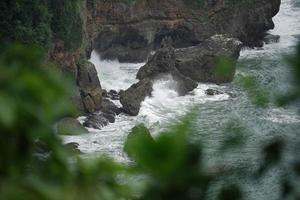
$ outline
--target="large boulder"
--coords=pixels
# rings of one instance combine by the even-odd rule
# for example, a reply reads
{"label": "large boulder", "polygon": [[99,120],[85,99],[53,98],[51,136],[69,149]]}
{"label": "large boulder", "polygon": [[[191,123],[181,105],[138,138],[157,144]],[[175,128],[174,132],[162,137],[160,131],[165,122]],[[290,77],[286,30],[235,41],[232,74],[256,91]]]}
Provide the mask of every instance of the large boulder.
{"label": "large boulder", "polygon": [[94,111],[100,110],[102,103],[102,91],[99,79],[98,80],[97,72],[94,65],[91,63],[87,61],[81,61],[78,65],[77,85],[78,85],[80,93],[82,100],[83,106],[86,112],[89,113],[96,112]]}
{"label": "large boulder", "polygon": [[121,109],[117,106],[111,101],[110,100],[105,98],[104,100],[103,98],[101,111],[105,113],[109,113],[113,114],[118,115],[121,113]]}
{"label": "large boulder", "polygon": [[[215,35],[196,46],[186,48],[176,49],[175,53],[176,61],[176,67],[180,73],[196,81],[201,82],[223,83],[232,81],[235,73],[235,65],[242,47],[242,43],[238,39],[229,37],[225,35]],[[224,68],[224,64],[229,65]]]}
{"label": "large boulder", "polygon": [[177,69],[175,63],[175,49],[171,46],[170,41],[170,39],[166,38],[163,43],[161,48],[153,55],[145,65],[140,68],[137,74],[137,78],[140,80],[147,78],[154,80],[165,74],[171,74],[174,79],[174,80],[178,82],[178,92],[180,95],[184,95],[188,92],[193,90],[193,89],[197,87],[197,83],[189,78],[180,73]]}
{"label": "large boulder", "polygon": [[62,119],[58,122],[56,123],[55,128],[57,133],[63,135],[76,135],[89,133],[89,132],[84,126],[80,124],[80,122],[73,118],[67,117]]}
{"label": "large boulder", "polygon": [[149,78],[145,78],[138,82],[139,83],[134,84],[129,88],[127,90],[120,93],[120,101],[123,106],[123,109],[126,113],[134,116],[138,115],[138,113],[140,109],[141,102],[147,97],[145,96],[150,96],[153,89],[152,90],[153,82]]}

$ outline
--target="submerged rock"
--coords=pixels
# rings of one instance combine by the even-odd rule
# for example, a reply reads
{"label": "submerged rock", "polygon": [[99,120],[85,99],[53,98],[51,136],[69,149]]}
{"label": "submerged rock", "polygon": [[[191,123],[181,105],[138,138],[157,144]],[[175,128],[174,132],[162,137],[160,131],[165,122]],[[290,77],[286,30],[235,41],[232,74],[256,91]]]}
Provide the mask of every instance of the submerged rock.
{"label": "submerged rock", "polygon": [[107,116],[101,112],[98,112],[88,115],[86,121],[82,124],[87,127],[96,129],[100,129],[105,126],[108,125],[109,121],[107,118]]}
{"label": "submerged rock", "polygon": [[89,132],[84,126],[80,124],[80,122],[73,118],[71,118],[67,117],[69,118],[64,118],[59,121],[55,126],[56,126],[56,131],[58,134],[67,135],[76,135],[89,133]]}
{"label": "submerged rock", "polygon": [[133,85],[125,91],[120,94],[120,101],[123,106],[123,111],[124,109],[125,113],[135,116],[139,114],[138,113],[140,109],[141,102],[147,97],[145,96],[150,96],[153,89],[152,88],[153,84],[151,80],[148,78],[146,78]]}
{"label": "submerged rock", "polygon": [[[180,73],[196,81],[201,82],[223,83],[232,81],[235,73],[235,65],[242,47],[242,43],[238,39],[229,37],[224,35],[215,35],[202,43],[196,46],[185,48],[175,50],[176,63],[176,67]],[[221,74],[217,71],[223,71],[219,65],[223,58],[224,60],[222,61],[227,63],[227,58],[231,61],[225,70],[223,74]]]}
{"label": "submerged rock", "polygon": [[207,89],[205,92],[205,94],[211,96],[216,95],[223,94],[223,92],[213,89]]}

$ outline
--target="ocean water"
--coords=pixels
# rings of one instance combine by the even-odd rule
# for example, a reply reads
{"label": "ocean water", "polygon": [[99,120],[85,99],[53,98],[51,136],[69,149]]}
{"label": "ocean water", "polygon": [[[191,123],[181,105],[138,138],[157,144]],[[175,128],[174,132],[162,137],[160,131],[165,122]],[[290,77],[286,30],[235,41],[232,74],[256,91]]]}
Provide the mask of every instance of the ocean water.
{"label": "ocean water", "polygon": [[[186,96],[179,96],[174,88],[174,82],[171,77],[165,77],[155,82],[152,97],[147,97],[142,104],[139,115],[134,117],[121,114],[116,118],[116,122],[108,125],[100,130],[90,129],[91,134],[79,136],[71,136],[65,137],[65,142],[77,142],[81,151],[88,157],[107,155],[121,162],[127,162],[127,158],[123,151],[123,145],[128,133],[135,124],[144,123],[152,131],[154,138],[162,130],[196,108],[197,116],[193,127],[195,130],[192,139],[203,141],[207,163],[216,162],[217,150],[224,137],[224,130],[228,124],[237,124],[245,129],[249,133],[247,143],[243,149],[227,157],[217,158],[230,164],[254,168],[258,166],[260,155],[259,148],[263,142],[277,136],[290,139],[299,138],[300,119],[295,106],[279,108],[271,103],[267,108],[259,108],[253,105],[248,95],[239,84],[238,77],[248,75],[254,76],[262,88],[272,97],[287,90],[290,77],[289,68],[285,60],[285,56],[293,53],[296,45],[300,38],[300,4],[298,0],[282,0],[280,12],[274,17],[275,29],[270,31],[271,34],[280,35],[280,42],[269,44],[259,49],[246,49],[242,51],[237,66],[236,77],[232,83],[222,85],[206,84],[199,84],[197,88]],[[132,84],[136,82],[135,76],[138,70],[144,63],[136,64],[102,60],[94,51],[90,61],[95,64],[103,88],[108,90],[113,89],[117,90],[126,89]],[[243,183],[249,199],[277,199],[280,190],[277,182],[280,173],[269,172],[267,179],[253,185],[249,183]],[[204,91],[209,88],[214,88],[225,93],[213,96],[207,96]],[[121,104],[117,100],[115,104]]]}

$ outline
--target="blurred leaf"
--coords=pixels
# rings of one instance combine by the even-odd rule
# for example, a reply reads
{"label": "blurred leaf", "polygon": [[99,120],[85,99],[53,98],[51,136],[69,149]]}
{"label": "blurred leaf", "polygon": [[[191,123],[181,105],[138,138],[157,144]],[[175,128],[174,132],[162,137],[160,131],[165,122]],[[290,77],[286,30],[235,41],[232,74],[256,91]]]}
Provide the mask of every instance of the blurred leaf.
{"label": "blurred leaf", "polygon": [[242,193],[238,185],[234,184],[231,184],[231,185],[223,187],[219,194],[218,199],[221,200],[238,200],[242,199]]}
{"label": "blurred leaf", "polygon": [[237,148],[241,148],[244,143],[245,143],[247,138],[246,135],[246,128],[241,126],[241,124],[237,122],[232,122],[228,124],[224,131],[225,137],[225,138],[222,142],[220,149],[221,152]]}
{"label": "blurred leaf", "polygon": [[260,107],[264,108],[268,106],[269,100],[268,94],[267,91],[263,90],[262,88],[255,79],[254,77],[249,76],[245,77],[239,78],[242,86],[245,90],[250,98],[253,104],[259,107]]}

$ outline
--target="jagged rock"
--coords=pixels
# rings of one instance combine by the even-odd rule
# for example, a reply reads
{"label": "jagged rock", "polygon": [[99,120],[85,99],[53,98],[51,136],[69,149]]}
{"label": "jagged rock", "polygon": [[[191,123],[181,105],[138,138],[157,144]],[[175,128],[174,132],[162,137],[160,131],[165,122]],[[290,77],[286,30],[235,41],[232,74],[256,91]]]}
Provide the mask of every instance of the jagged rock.
{"label": "jagged rock", "polygon": [[205,94],[211,96],[216,95],[223,94],[223,93],[217,90],[213,89],[207,89],[205,92]]}
{"label": "jagged rock", "polygon": [[103,114],[102,112],[95,112],[97,113],[93,113],[89,115],[88,116],[86,120],[83,124],[85,126],[91,128],[100,129],[105,126],[108,125],[109,121]]}
{"label": "jagged rock", "polygon": [[82,62],[78,64],[78,69],[77,82],[78,88],[79,86],[80,93],[85,111],[89,113],[95,112],[95,111],[100,109],[101,108],[102,100],[102,91],[99,79],[98,80],[97,72],[94,65],[91,63],[87,61],[82,61]]}
{"label": "jagged rock", "polygon": [[150,96],[152,91],[152,86],[153,84],[151,80],[147,78],[146,78],[133,85],[125,91],[120,93],[120,101],[123,106],[123,110],[128,114],[135,116],[138,115],[141,103],[146,97],[146,96]]}
{"label": "jagged rock", "polygon": [[102,97],[108,98],[106,97],[108,97],[108,93],[107,90],[103,89],[102,90]]}
{"label": "jagged rock", "polygon": [[278,35],[267,34],[264,38],[264,42],[267,44],[274,43],[278,43],[280,40],[280,36]]}
{"label": "jagged rock", "polygon": [[[239,55],[242,45],[242,43],[237,39],[229,37],[225,35],[215,35],[210,38],[206,40],[202,43],[196,46],[185,48],[180,49],[176,49],[175,53],[176,61],[176,67],[180,73],[196,81],[201,82],[223,83],[232,81],[235,71],[235,65]],[[221,58],[226,58],[231,60],[230,64],[222,74],[220,74],[221,68],[218,72],[218,63]]]}
{"label": "jagged rock", "polygon": [[137,74],[137,78],[141,80],[145,78],[149,78],[153,80],[156,79],[163,74],[171,74],[176,81],[178,82],[178,87],[179,85],[178,91],[180,95],[183,95],[197,87],[197,83],[189,78],[180,73],[175,66],[175,52],[174,48],[170,45],[170,39],[166,39],[166,41],[162,44],[162,48],[159,49],[149,60],[145,65],[140,68]]}
{"label": "jagged rock", "polygon": [[67,135],[77,135],[82,134],[89,133],[89,131],[75,119],[73,118],[71,118],[67,117],[69,118],[64,118],[60,120],[60,121],[56,123],[55,127],[58,134]]}
{"label": "jagged rock", "polygon": [[102,113],[102,114],[110,123],[114,123],[115,121],[115,114],[113,113]]}
{"label": "jagged rock", "polygon": [[108,97],[113,100],[119,100],[119,93],[115,90],[110,90],[108,93]]}
{"label": "jagged rock", "polygon": [[117,115],[119,115],[121,112],[120,108],[116,106],[113,102],[108,99],[103,99],[102,103],[102,107],[101,111],[105,113],[111,113]]}

